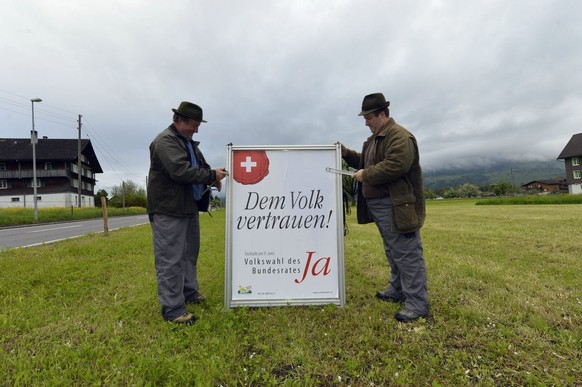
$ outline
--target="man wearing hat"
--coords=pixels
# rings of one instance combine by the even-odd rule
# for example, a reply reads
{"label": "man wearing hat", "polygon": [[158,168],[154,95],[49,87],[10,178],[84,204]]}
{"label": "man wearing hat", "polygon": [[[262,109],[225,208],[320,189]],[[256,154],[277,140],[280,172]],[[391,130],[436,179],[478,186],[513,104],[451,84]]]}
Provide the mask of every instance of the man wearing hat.
{"label": "man wearing hat", "polygon": [[197,276],[197,263],[200,246],[199,211],[208,211],[210,196],[209,184],[221,189],[221,180],[229,174],[225,168],[210,169],[198,147],[199,143],[192,140],[193,134],[197,133],[203,118],[203,111],[198,105],[184,101],[174,110],[173,124],[158,134],[150,145],[150,165],[147,188],[147,208],[152,229],[159,302],[163,319],[181,324],[193,324],[197,318],[187,311],[186,304],[196,304],[204,301],[204,297],[200,294]]}
{"label": "man wearing hat", "polygon": [[342,157],[351,167],[359,169],[352,177],[358,181],[357,214],[359,224],[375,222],[381,234],[387,259],[391,270],[389,284],[386,289],[376,293],[376,297],[384,301],[402,303],[404,308],[394,315],[399,322],[412,322],[428,315],[429,307],[426,270],[423,254],[423,248],[419,231],[425,221],[425,203],[418,147],[415,137],[403,127],[397,124],[389,114],[389,103],[381,92],[364,96],[361,111],[358,115],[363,117],[372,134],[364,143],[361,154],[342,145]]}

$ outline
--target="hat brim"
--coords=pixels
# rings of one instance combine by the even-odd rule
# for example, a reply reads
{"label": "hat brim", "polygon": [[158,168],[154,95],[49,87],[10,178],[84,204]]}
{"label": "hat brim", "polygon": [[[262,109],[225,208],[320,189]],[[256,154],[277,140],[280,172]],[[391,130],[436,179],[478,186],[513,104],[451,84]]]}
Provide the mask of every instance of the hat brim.
{"label": "hat brim", "polygon": [[206,120],[198,120],[197,118],[189,116],[177,111],[177,109],[172,108],[172,111],[176,114],[186,117],[193,120],[199,121],[204,123],[208,123],[207,122]]}
{"label": "hat brim", "polygon": [[370,113],[387,108],[390,104],[390,103],[388,100],[384,105],[380,106],[380,107],[369,110],[365,110],[359,113],[358,116],[364,116]]}

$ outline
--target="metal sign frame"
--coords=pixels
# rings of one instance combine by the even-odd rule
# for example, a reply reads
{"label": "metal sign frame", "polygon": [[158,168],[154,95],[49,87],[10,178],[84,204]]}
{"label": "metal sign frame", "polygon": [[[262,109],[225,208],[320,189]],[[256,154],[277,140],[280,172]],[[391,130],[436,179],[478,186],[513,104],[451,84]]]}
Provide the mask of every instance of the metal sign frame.
{"label": "metal sign frame", "polygon": [[[345,303],[344,239],[342,180],[341,175],[326,171],[326,167],[337,169],[341,167],[341,145],[338,143],[330,145],[309,145],[295,146],[291,145],[271,146],[252,145],[238,146],[229,144],[227,150],[227,167],[231,174],[227,177],[226,192],[226,227],[225,250],[225,304],[227,308],[247,306],[253,307],[299,305],[316,305],[333,304],[343,307]],[[240,266],[244,255],[233,246],[236,235],[235,221],[234,217],[237,210],[234,205],[235,184],[239,184],[233,180],[234,164],[234,153],[238,151],[293,152],[313,151],[334,152],[330,155],[325,154],[325,158],[333,158],[335,165],[314,165],[307,170],[303,170],[302,174],[317,174],[325,181],[331,179],[334,185],[332,189],[335,202],[331,204],[330,216],[336,225],[335,230],[336,240],[335,253],[337,257],[336,268],[334,275],[329,281],[337,282],[337,294],[329,296],[324,294],[334,292],[325,292],[321,295],[315,295],[316,291],[306,297],[295,297],[277,293],[277,297],[267,299],[246,293],[244,299],[238,299],[238,296],[233,297],[233,291],[237,288],[237,294],[240,294],[241,284],[233,284],[233,270]],[[301,262],[301,266],[305,265],[303,271],[307,272],[310,259],[309,252],[305,263]],[[315,273],[323,271],[321,267],[312,266],[311,270]],[[333,239],[333,230],[326,230],[326,237]],[[278,239],[285,239],[283,235],[277,234]],[[277,230],[278,233],[289,232],[285,230]],[[305,279],[305,273],[301,274]],[[238,209],[238,214],[242,210]]]}

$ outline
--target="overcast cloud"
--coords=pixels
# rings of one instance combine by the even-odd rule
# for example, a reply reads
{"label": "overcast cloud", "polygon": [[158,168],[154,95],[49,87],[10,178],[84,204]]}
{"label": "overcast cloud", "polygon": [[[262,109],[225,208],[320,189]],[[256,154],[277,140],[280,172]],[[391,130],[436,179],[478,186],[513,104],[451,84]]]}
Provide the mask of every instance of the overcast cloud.
{"label": "overcast cloud", "polygon": [[378,1],[368,0],[317,1],[191,1],[106,0],[101,2],[0,0],[0,79],[0,137],[27,138],[31,135],[31,98],[42,98],[44,102],[35,104],[35,124],[40,136],[52,138],[77,138],[77,114],[83,115],[83,138],[90,138],[105,173],[98,176],[97,189],[109,189],[127,179],[144,186],[149,164],[148,146],[154,136],[171,122],[172,110],[184,99],[201,105],[208,123],[202,125],[196,138],[213,168],[226,165],[226,144],[257,145],[331,144],[339,141],[356,150],[370,133],[359,113],[363,95],[382,91],[391,102],[390,115],[416,135],[421,151],[421,162],[425,170],[487,162],[497,159],[555,160],[571,136],[582,131],[582,2],[575,0]]}

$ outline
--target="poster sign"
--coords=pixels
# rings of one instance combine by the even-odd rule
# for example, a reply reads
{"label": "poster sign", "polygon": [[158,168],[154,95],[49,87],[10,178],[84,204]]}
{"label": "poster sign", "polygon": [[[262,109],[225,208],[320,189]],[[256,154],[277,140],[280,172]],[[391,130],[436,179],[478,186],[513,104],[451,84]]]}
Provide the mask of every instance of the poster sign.
{"label": "poster sign", "polygon": [[225,303],[227,307],[327,304],[345,305],[345,294],[343,242],[342,181],[340,175],[326,171],[326,168],[338,168],[341,164],[340,144],[321,146],[237,146],[229,145],[227,159],[229,174],[226,196],[226,254],[225,277]]}

